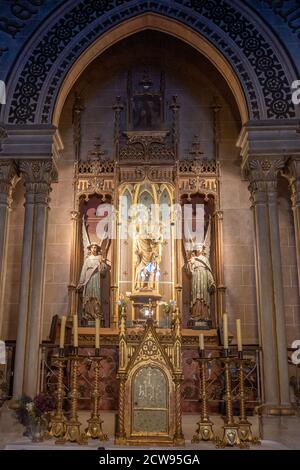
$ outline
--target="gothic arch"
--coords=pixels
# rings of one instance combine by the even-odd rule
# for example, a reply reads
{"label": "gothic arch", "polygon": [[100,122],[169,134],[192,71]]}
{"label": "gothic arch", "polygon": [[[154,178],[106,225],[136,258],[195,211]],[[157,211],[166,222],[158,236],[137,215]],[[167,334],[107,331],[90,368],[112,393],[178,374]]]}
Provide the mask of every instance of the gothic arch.
{"label": "gothic arch", "polygon": [[293,67],[280,44],[276,42],[270,30],[248,9],[242,3],[211,0],[138,1],[134,0],[123,2],[116,0],[86,0],[68,2],[49,18],[26,46],[10,73],[8,101],[2,116],[4,123],[15,124],[56,124],[59,113],[59,103],[64,101],[65,86],[69,79],[71,70],[75,71],[82,55],[88,63],[97,46],[105,50],[105,41],[116,42],[121,39],[122,27],[125,29],[140,23],[139,30],[147,28],[161,29],[170,34],[177,35],[209,57],[221,71],[231,87],[239,105],[243,123],[248,119],[261,119],[294,118],[296,114],[291,99],[290,85],[293,79]]}

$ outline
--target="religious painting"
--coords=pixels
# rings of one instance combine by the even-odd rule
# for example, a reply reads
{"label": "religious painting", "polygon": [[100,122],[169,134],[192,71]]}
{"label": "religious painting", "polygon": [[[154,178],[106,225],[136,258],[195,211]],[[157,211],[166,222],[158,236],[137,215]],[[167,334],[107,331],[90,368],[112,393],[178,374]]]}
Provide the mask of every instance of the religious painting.
{"label": "religious painting", "polygon": [[161,99],[160,95],[153,94],[147,93],[142,94],[137,94],[133,96],[132,100],[133,104],[132,108],[133,118],[133,130],[157,130],[161,128]]}

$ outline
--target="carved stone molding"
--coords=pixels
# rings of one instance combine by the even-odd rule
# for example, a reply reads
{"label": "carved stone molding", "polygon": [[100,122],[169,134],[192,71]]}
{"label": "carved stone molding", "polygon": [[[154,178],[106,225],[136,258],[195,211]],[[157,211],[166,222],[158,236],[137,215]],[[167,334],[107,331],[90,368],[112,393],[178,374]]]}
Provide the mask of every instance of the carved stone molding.
{"label": "carved stone molding", "polygon": [[[197,31],[222,52],[239,77],[245,93],[252,118],[259,119],[263,113],[269,118],[295,117],[295,109],[291,99],[290,80],[287,66],[282,65],[276,47],[251,16],[231,2],[216,0],[204,0],[200,1],[178,0],[171,2],[160,0],[139,2],[129,1],[130,2],[85,0],[84,2],[74,1],[56,21],[49,22],[49,25],[22,57],[23,64],[19,66],[20,72],[14,86],[9,108],[9,123],[33,123],[40,119],[45,123],[50,122],[55,101],[62,81],[79,56],[104,32],[125,20],[146,13],[156,13],[176,20]],[[262,105],[264,109],[260,109],[260,96],[264,101]],[[37,109],[41,110],[42,116],[38,117]],[[45,80],[46,76],[51,77],[50,83]]]}
{"label": "carved stone molding", "polygon": [[246,173],[250,182],[249,188],[252,193],[257,192],[261,192],[276,191],[277,187],[277,177],[280,170],[283,169],[285,162],[283,158],[278,158],[273,160],[269,158],[263,159],[250,160],[248,163]]}
{"label": "carved stone molding", "polygon": [[146,178],[150,181],[155,182],[173,182],[174,178],[174,166],[138,166],[140,167],[132,166],[122,166],[120,169],[120,182],[139,182],[145,180]]}
{"label": "carved stone molding", "polygon": [[26,191],[26,202],[49,204],[49,194],[51,190],[51,183],[57,179],[57,172],[56,168],[51,160],[25,160],[19,162],[19,170],[24,179]]}

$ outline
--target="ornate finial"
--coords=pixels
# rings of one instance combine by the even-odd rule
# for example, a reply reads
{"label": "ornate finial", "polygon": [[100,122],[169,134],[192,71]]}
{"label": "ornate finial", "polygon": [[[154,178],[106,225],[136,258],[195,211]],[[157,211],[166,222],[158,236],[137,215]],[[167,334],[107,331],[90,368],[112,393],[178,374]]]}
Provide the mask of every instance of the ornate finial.
{"label": "ornate finial", "polygon": [[193,158],[193,159],[198,160],[203,158],[204,153],[201,149],[201,143],[200,139],[198,135],[195,135],[192,142],[191,149],[189,153]]}
{"label": "ornate finial", "polygon": [[124,336],[126,331],[126,310],[124,306],[123,306],[121,310],[120,333],[121,336]]}
{"label": "ornate finial", "polygon": [[150,77],[148,71],[145,70],[143,74],[143,78],[139,81],[139,85],[141,85],[144,90],[147,91],[150,89],[153,83],[153,82]]}
{"label": "ornate finial", "polygon": [[180,107],[179,100],[177,95],[173,95],[172,97],[172,101],[170,105],[171,110],[172,109],[176,109],[177,111]]}
{"label": "ornate finial", "polygon": [[116,111],[121,111],[124,107],[124,106],[121,101],[121,97],[119,96],[116,97],[116,102],[114,103],[113,108]]}
{"label": "ornate finial", "polygon": [[94,148],[89,154],[89,159],[92,160],[103,160],[103,158],[102,158],[107,152],[102,149],[102,141],[101,137],[96,137],[95,140]]}

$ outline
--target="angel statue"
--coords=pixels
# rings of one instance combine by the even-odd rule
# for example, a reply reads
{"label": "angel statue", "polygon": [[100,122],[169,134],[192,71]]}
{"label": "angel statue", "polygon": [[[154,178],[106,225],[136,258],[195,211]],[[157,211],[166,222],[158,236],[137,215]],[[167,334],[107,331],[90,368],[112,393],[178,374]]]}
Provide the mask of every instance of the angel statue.
{"label": "angel statue", "polygon": [[152,234],[151,231],[147,233],[142,232],[141,227],[137,226],[137,230],[136,237],[134,241],[135,267],[135,291],[148,290],[155,290],[160,273],[159,264],[160,266],[162,251],[162,234],[160,233]]}
{"label": "angel statue", "polygon": [[81,272],[79,283],[77,287],[77,291],[83,289],[83,318],[87,321],[94,320],[98,317],[103,323],[103,315],[101,303],[102,279],[110,268],[107,262],[105,254],[104,256],[103,239],[100,243],[90,242],[85,222],[83,219],[83,242],[85,254],[85,257]]}
{"label": "angel statue", "polygon": [[209,260],[210,242],[210,222],[209,224],[204,242],[202,243],[194,244],[190,257],[187,263],[187,270],[190,274],[192,278],[191,295],[191,312],[189,326],[197,326],[207,328],[211,328],[210,299],[211,295],[215,290],[215,282]]}

